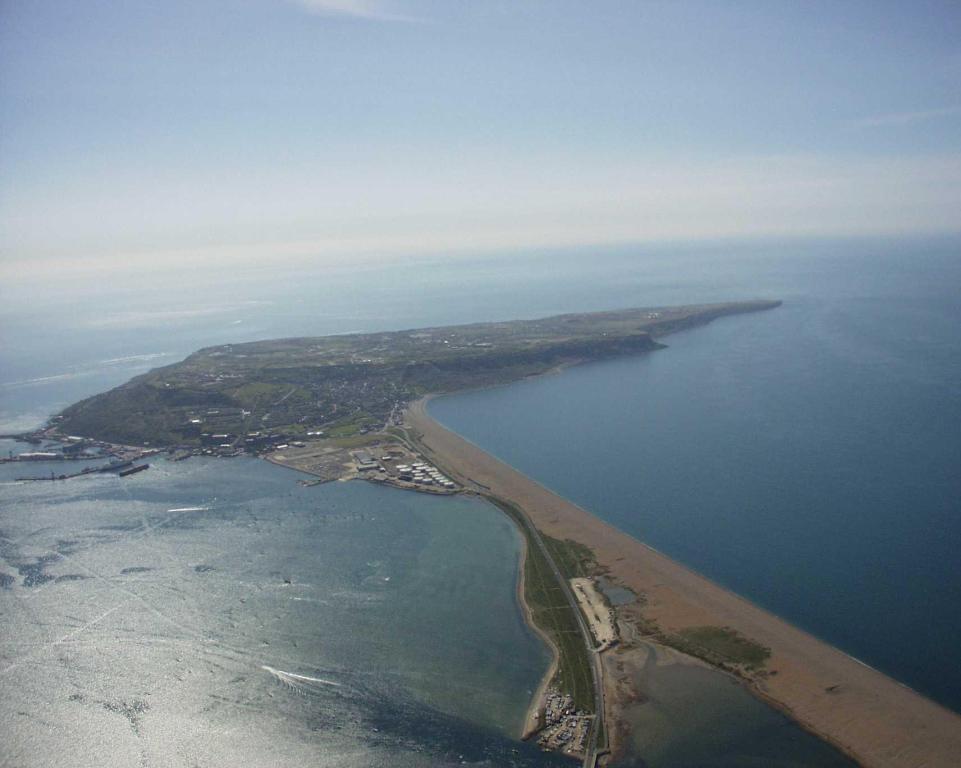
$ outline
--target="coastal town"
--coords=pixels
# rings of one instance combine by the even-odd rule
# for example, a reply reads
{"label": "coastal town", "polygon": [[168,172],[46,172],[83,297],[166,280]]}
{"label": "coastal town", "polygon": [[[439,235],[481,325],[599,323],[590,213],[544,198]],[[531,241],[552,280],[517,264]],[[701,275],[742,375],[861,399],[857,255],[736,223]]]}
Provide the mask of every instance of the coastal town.
{"label": "coastal town", "polygon": [[146,470],[151,465],[139,462],[146,458],[165,454],[168,461],[182,461],[192,457],[229,458],[245,455],[262,457],[275,464],[312,475],[317,479],[307,485],[338,480],[361,479],[402,489],[442,495],[460,492],[461,487],[417,452],[398,439],[382,432],[367,439],[340,440],[326,438],[321,430],[308,431],[305,439],[293,439],[288,434],[252,432],[241,436],[227,433],[202,433],[200,446],[179,445],[161,449],[127,446],[60,433],[55,424],[36,432],[8,437],[38,448],[0,456],[0,463],[22,463],[33,467],[66,461],[84,462],[84,466],[73,472],[38,473],[16,479],[26,481],[63,480],[112,471],[123,477]]}
{"label": "coastal town", "polygon": [[663,347],[655,337],[708,322],[721,316],[773,309],[777,301],[747,301],[717,304],[629,309],[520,320],[370,333],[284,339],[228,344],[199,350],[178,363],[151,370],[110,391],[87,398],[66,408],[50,422],[65,434],[82,435],[119,443],[155,447],[179,445],[219,455],[237,452],[260,452],[321,435],[330,438],[361,436],[386,430],[399,412],[421,396],[507,383],[572,364],[654,351]]}

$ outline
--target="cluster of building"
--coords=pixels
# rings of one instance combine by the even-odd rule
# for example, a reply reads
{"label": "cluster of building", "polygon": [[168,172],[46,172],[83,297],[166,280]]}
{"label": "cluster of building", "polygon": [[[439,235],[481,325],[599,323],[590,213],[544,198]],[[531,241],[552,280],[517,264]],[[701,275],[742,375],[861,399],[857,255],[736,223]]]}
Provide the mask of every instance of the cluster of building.
{"label": "cluster of building", "polygon": [[400,479],[420,485],[436,485],[448,489],[452,489],[456,486],[452,481],[431,465],[423,462],[420,462],[409,465],[397,465],[396,470]]}
{"label": "cluster of building", "polygon": [[62,459],[63,455],[59,452],[41,451],[35,452],[24,452],[15,456],[11,453],[7,458],[0,459],[0,461],[48,461]]}
{"label": "cluster of building", "polygon": [[[357,468],[359,472],[378,471],[383,472],[384,468],[368,451],[358,451],[353,453]],[[387,456],[382,460],[387,460],[391,457]]]}
{"label": "cluster of building", "polygon": [[421,457],[398,448],[392,448],[379,458],[365,450],[352,451],[352,454],[357,471],[365,474],[370,479],[380,482],[393,482],[403,487],[410,487],[406,484],[421,486],[431,490],[455,491],[456,484],[431,464],[424,462]]}
{"label": "cluster of building", "polygon": [[538,743],[543,749],[573,755],[581,755],[585,753],[593,716],[580,710],[576,710],[571,696],[560,692],[552,687],[546,694],[543,715],[543,727],[538,738]]}
{"label": "cluster of building", "polygon": [[[229,457],[236,456],[246,453],[255,455],[292,447],[304,447],[307,443],[297,440],[292,440],[285,434],[266,431],[251,431],[242,436],[227,432],[219,433],[202,432],[199,436],[202,446],[195,448],[182,448],[188,455],[195,455]],[[316,433],[307,433],[311,435]]]}
{"label": "cluster of building", "polygon": [[101,458],[112,453],[113,446],[107,443],[76,436],[61,436],[39,432],[29,435],[18,437],[18,441],[24,442],[34,445],[39,445],[48,439],[58,444],[41,450],[23,452],[16,454],[11,450],[6,457],[0,458],[0,462],[55,461],[72,460],[92,460]]}
{"label": "cluster of building", "polygon": [[135,461],[159,453],[159,449],[148,449],[124,446],[77,436],[63,435],[54,427],[48,427],[29,434],[14,436],[15,441],[44,446],[43,450],[14,454],[12,450],[0,462],[57,462],[72,460],[91,462],[101,459],[101,463],[84,465],[78,471],[57,473],[53,471],[48,475],[15,478],[20,481],[64,480],[98,473],[117,472],[121,478],[148,469],[150,464],[135,465]]}

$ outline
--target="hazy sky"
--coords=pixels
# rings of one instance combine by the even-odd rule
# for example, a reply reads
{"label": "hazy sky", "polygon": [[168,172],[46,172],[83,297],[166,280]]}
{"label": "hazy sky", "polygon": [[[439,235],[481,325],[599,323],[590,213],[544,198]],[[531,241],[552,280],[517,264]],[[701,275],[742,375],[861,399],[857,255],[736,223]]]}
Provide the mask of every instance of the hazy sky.
{"label": "hazy sky", "polygon": [[961,2],[776,2],[647,2],[484,0],[163,0],[0,0],[0,256],[7,272],[31,264],[103,264],[121,261],[301,257],[356,252],[396,253],[716,236],[941,232],[961,228]]}

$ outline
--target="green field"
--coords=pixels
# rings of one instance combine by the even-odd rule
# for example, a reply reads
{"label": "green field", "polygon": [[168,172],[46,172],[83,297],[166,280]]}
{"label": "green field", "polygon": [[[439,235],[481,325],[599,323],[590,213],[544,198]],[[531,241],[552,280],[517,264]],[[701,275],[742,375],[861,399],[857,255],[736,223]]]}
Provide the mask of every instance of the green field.
{"label": "green field", "polygon": [[364,428],[372,429],[380,426],[381,422],[365,413],[357,413],[343,419],[326,424],[326,435],[330,438],[349,438],[360,434],[360,430]]}
{"label": "green field", "polygon": [[[595,711],[593,682],[589,652],[572,608],[551,567],[540,548],[534,540],[520,511],[514,504],[490,497],[490,500],[515,520],[527,540],[527,557],[525,563],[525,598],[535,624],[551,637],[558,649],[559,655],[558,671],[555,683],[559,689],[571,695],[577,708],[589,712]],[[544,537],[548,548],[552,549],[552,543],[567,544]],[[573,557],[566,560],[569,565],[577,562]],[[568,572],[558,564],[563,573]]]}
{"label": "green field", "polygon": [[560,540],[542,534],[542,538],[559,570],[568,579],[579,577],[591,577],[597,572],[598,567],[594,553],[589,547],[580,543],[569,539]]}
{"label": "green field", "polygon": [[225,435],[239,446],[253,432],[258,438],[251,447],[256,453],[309,431],[323,430],[330,437],[348,437],[364,430],[382,429],[393,412],[425,394],[455,391],[510,382],[553,369],[562,364],[648,352],[663,347],[653,337],[703,323],[723,315],[769,309],[778,302],[735,303],[562,315],[546,318],[362,334],[271,340],[204,348],[178,363],[149,371],[108,392],[90,397],[65,409],[51,421],[64,433],[135,445],[198,446],[214,444],[213,435]]}
{"label": "green field", "polygon": [[680,650],[720,666],[739,665],[748,670],[754,670],[763,666],[770,655],[769,649],[745,637],[729,627],[704,626],[685,629],[668,642]]}

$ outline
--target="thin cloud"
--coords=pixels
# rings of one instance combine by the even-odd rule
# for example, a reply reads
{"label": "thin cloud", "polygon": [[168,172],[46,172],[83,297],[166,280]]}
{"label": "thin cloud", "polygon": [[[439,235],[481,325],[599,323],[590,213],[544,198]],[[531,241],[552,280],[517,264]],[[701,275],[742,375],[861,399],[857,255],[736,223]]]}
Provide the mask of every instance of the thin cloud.
{"label": "thin cloud", "polygon": [[381,22],[419,22],[421,19],[394,11],[392,6],[379,0],[294,0],[298,6],[311,13],[326,16],[342,16]]}
{"label": "thin cloud", "polygon": [[858,128],[882,127],[911,125],[937,119],[961,114],[961,107],[950,107],[937,109],[917,111],[909,111],[873,116],[852,121],[851,125]]}

